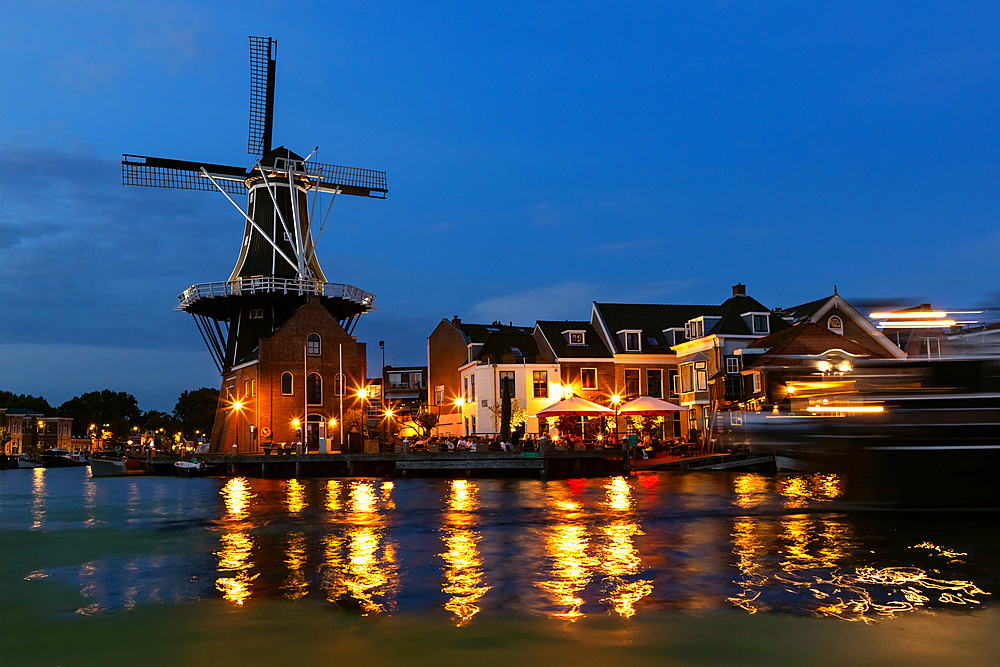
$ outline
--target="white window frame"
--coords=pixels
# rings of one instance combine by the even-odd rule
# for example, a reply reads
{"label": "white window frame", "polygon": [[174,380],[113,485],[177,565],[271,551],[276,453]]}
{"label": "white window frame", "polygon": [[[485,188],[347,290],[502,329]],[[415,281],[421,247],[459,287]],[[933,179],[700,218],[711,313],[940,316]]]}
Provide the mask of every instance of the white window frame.
{"label": "white window frame", "polygon": [[726,357],[726,374],[740,374],[740,358],[735,356]]}
{"label": "white window frame", "polygon": [[694,364],[694,381],[695,391],[708,391],[707,381],[708,377],[707,361],[696,361]]}
{"label": "white window frame", "polygon": [[[573,346],[586,346],[586,332],[583,330],[567,330],[562,332],[566,339],[568,345]],[[579,342],[574,342],[574,336],[579,336]]]}
{"label": "white window frame", "polygon": [[[622,336],[623,347],[625,352],[633,352],[642,353],[642,329],[637,329],[633,330],[621,330],[616,333]],[[629,335],[635,335],[639,346],[635,349],[631,349],[628,344],[629,339]]]}
{"label": "white window frame", "polygon": [[[322,338],[317,332],[311,332],[307,337],[306,344],[307,354],[313,356],[321,355],[322,349]],[[315,346],[315,351],[313,351],[314,341],[311,340],[314,335],[316,337]]]}
{"label": "white window frame", "polygon": [[754,393],[761,393],[762,381],[761,373],[752,373],[753,381],[753,389]]}
{"label": "white window frame", "polygon": [[[827,327],[829,330],[841,335],[843,335],[843,318],[838,315],[833,315],[828,318]],[[835,319],[839,326],[835,326],[834,323]]]}

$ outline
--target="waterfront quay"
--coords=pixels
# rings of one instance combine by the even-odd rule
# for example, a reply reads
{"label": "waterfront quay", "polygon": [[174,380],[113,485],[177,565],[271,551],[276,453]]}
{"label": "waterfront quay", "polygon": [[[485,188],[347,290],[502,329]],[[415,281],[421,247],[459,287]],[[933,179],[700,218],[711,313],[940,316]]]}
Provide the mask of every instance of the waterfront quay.
{"label": "waterfront quay", "polygon": [[[205,465],[200,474],[207,476],[233,476],[283,479],[329,477],[443,477],[454,478],[475,477],[492,478],[501,477],[545,479],[552,478],[606,477],[630,474],[632,467],[628,454],[621,450],[596,450],[592,451],[402,453],[280,454],[198,455],[197,460]],[[156,456],[148,459],[150,473],[156,475],[176,475],[175,462],[183,459],[173,456]]]}

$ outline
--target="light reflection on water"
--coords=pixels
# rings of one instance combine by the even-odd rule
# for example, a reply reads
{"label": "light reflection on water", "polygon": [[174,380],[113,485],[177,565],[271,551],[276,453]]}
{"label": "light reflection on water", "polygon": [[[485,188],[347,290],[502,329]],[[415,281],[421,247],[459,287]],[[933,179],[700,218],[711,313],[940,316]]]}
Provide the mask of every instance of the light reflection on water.
{"label": "light reflection on water", "polygon": [[[3,531],[45,532],[49,541],[63,535],[84,554],[74,565],[31,567],[19,575],[22,580],[69,581],[88,602],[77,610],[84,614],[125,611],[147,602],[223,598],[236,607],[271,598],[324,600],[346,611],[366,615],[439,608],[458,626],[476,622],[483,611],[517,611],[571,621],[603,613],[624,619],[676,609],[727,609],[837,618],[868,623],[927,608],[973,610],[990,604],[998,576],[996,545],[979,523],[963,530],[949,517],[846,513],[836,504],[843,491],[834,475],[688,474],[641,474],[632,478],[551,481],[445,480],[302,480],[129,478],[104,480],[39,469],[2,478],[5,497],[17,483],[26,502],[4,502]],[[119,543],[88,537],[90,531],[127,531]],[[32,559],[44,562],[49,549],[40,545]],[[143,547],[126,547],[135,537],[149,539]]]}

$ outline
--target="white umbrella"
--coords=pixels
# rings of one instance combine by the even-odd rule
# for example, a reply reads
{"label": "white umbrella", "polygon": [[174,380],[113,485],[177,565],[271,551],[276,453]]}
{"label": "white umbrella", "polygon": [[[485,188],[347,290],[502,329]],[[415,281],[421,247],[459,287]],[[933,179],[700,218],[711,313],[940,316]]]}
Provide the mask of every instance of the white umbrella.
{"label": "white umbrella", "polygon": [[613,410],[574,395],[573,397],[559,401],[535,413],[534,417],[545,417],[561,415],[580,416],[585,416],[614,414]]}
{"label": "white umbrella", "polygon": [[687,409],[663,400],[648,396],[641,396],[625,404],[619,409],[619,413],[625,415],[645,415],[662,416],[667,415],[673,412],[684,411]]}

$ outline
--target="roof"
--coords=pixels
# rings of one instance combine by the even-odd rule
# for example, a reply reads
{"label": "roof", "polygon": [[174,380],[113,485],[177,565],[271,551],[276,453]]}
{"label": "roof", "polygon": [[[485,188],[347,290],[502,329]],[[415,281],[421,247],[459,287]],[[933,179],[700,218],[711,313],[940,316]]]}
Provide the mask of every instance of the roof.
{"label": "roof", "polygon": [[716,308],[712,315],[722,318],[709,329],[704,335],[740,335],[751,336],[756,335],[741,315],[749,312],[762,313],[767,313],[769,317],[769,331],[773,333],[786,329],[790,326],[779,314],[771,311],[751,296],[740,294],[732,297]]}
{"label": "roof", "polygon": [[526,327],[510,325],[504,325],[498,322],[491,324],[481,324],[458,322],[451,320],[446,320],[454,326],[465,336],[467,344],[482,344],[490,334],[494,333],[517,334],[531,334],[533,331],[533,327]]}
{"label": "roof", "polygon": [[831,299],[835,295],[831,295],[814,301],[784,309],[780,309],[780,312],[793,318],[796,322],[804,318],[810,317]]}
{"label": "roof", "polygon": [[[678,328],[683,329],[688,320],[711,313],[719,307],[715,305],[674,304],[646,304],[600,303],[595,302],[594,306],[608,329],[613,345],[617,348],[620,344],[615,335],[618,331],[641,329],[643,342],[642,350],[654,353],[670,353],[670,346],[662,333],[664,329]],[[657,346],[650,345],[650,339],[655,339]],[[616,349],[612,352],[623,353],[625,349]]]}
{"label": "roof", "polygon": [[[605,358],[612,359],[613,355],[590,322],[584,321],[537,321],[536,326],[542,333],[545,339],[551,347],[556,357],[560,359],[583,358]],[[568,330],[584,332],[585,345],[570,345],[563,333]]]}
{"label": "roof", "polygon": [[474,359],[494,363],[534,363],[543,360],[534,336],[530,333],[490,333]]}
{"label": "roof", "polygon": [[890,358],[884,351],[875,351],[830,330],[809,321],[805,321],[754,342],[753,347],[768,350],[749,366],[756,367],[773,365],[786,366],[802,366],[805,360],[791,357],[806,355],[820,355],[826,352],[839,349],[851,355],[878,358]]}

